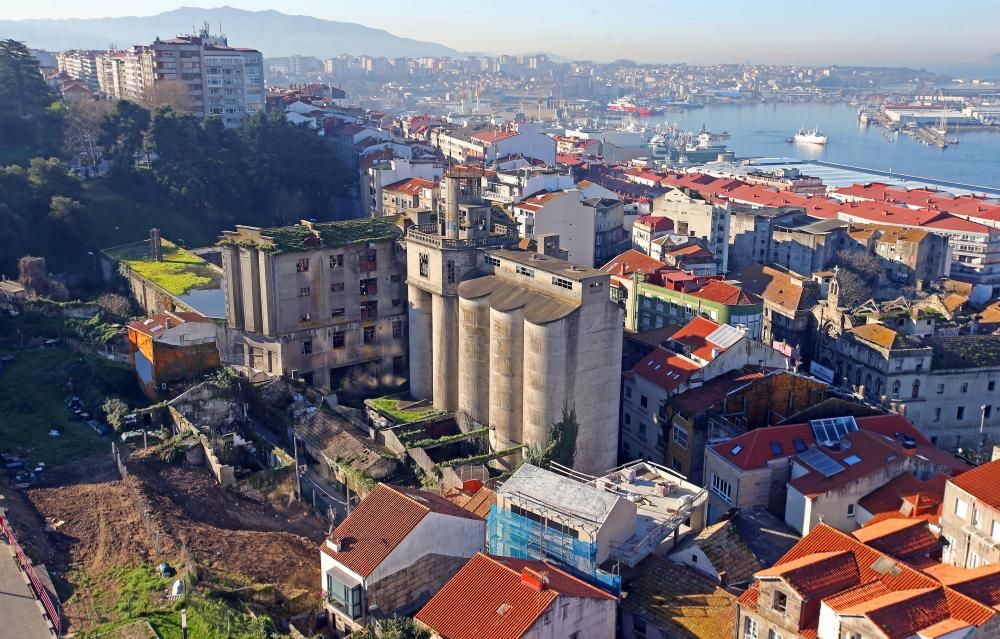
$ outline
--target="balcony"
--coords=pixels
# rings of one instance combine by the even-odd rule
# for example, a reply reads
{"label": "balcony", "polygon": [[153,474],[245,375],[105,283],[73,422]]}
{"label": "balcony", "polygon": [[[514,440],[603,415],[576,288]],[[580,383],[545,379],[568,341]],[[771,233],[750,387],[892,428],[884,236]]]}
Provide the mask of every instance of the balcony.
{"label": "balcony", "polygon": [[514,197],[494,190],[483,190],[481,193],[482,198],[488,201],[510,204],[514,202]]}
{"label": "balcony", "polygon": [[411,226],[407,233],[407,238],[426,245],[444,249],[485,248],[504,246],[517,240],[517,234],[500,225],[495,225],[492,233],[484,237],[461,239],[448,239],[439,235],[437,225],[436,224]]}

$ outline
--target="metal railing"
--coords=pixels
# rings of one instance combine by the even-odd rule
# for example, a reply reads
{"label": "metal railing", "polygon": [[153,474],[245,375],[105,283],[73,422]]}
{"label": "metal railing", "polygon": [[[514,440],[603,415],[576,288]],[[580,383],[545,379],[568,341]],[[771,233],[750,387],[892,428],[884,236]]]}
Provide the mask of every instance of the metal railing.
{"label": "metal railing", "polygon": [[518,235],[502,225],[495,225],[492,234],[487,236],[474,238],[458,239],[445,238],[438,234],[436,225],[421,225],[410,227],[407,234],[408,238],[434,247],[446,249],[457,249],[479,247],[494,247],[508,244],[516,239]]}
{"label": "metal railing", "polygon": [[57,600],[53,601],[49,594],[17,540],[12,529],[3,513],[0,513],[0,532],[5,536],[15,552],[16,558],[21,568],[28,577],[33,590],[42,604],[55,631],[57,636],[62,634],[62,623],[61,612]]}

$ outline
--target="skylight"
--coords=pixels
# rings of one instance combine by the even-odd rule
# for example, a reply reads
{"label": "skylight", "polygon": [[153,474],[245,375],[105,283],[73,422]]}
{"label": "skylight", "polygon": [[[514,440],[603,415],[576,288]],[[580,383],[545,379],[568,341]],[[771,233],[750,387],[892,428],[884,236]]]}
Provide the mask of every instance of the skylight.
{"label": "skylight", "polygon": [[744,448],[742,444],[738,444],[733,447],[732,448],[730,452],[733,455],[738,455],[743,449]]}
{"label": "skylight", "polygon": [[852,466],[858,463],[863,460],[857,455],[852,454],[841,461],[848,466]]}
{"label": "skylight", "polygon": [[798,453],[804,452],[807,448],[807,447],[804,441],[800,439],[794,439],[793,444],[794,450]]}
{"label": "skylight", "polygon": [[783,456],[783,448],[781,442],[775,442],[773,440],[770,444],[772,455],[777,456]]}

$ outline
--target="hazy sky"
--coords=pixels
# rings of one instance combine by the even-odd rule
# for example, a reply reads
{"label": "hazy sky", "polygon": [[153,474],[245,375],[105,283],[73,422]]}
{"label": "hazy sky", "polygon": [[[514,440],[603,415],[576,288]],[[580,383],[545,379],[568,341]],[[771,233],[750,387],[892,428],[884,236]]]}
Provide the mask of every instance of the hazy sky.
{"label": "hazy sky", "polygon": [[334,0],[145,0],[139,4],[133,0],[42,0],[38,2],[0,0],[0,19],[149,15],[183,6],[215,7],[224,4],[250,10],[268,9],[364,24],[402,36],[433,41],[461,50],[512,53],[549,51],[572,58],[605,60],[622,57],[645,61],[721,62],[732,61],[864,64],[913,64],[975,62],[1000,50],[1000,0],[659,0],[380,0],[373,2]]}

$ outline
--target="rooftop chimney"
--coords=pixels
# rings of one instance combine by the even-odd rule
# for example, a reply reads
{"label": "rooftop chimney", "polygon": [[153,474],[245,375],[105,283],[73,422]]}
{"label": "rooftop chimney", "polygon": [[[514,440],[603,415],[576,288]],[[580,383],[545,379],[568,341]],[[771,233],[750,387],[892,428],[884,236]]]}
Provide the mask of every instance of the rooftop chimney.
{"label": "rooftop chimney", "polygon": [[150,231],[149,241],[150,245],[150,258],[154,261],[162,261],[162,242],[160,230],[157,228],[151,228]]}
{"label": "rooftop chimney", "polygon": [[548,585],[548,578],[543,574],[527,568],[523,568],[521,574],[521,580],[522,584],[536,591],[540,592],[546,589]]}

